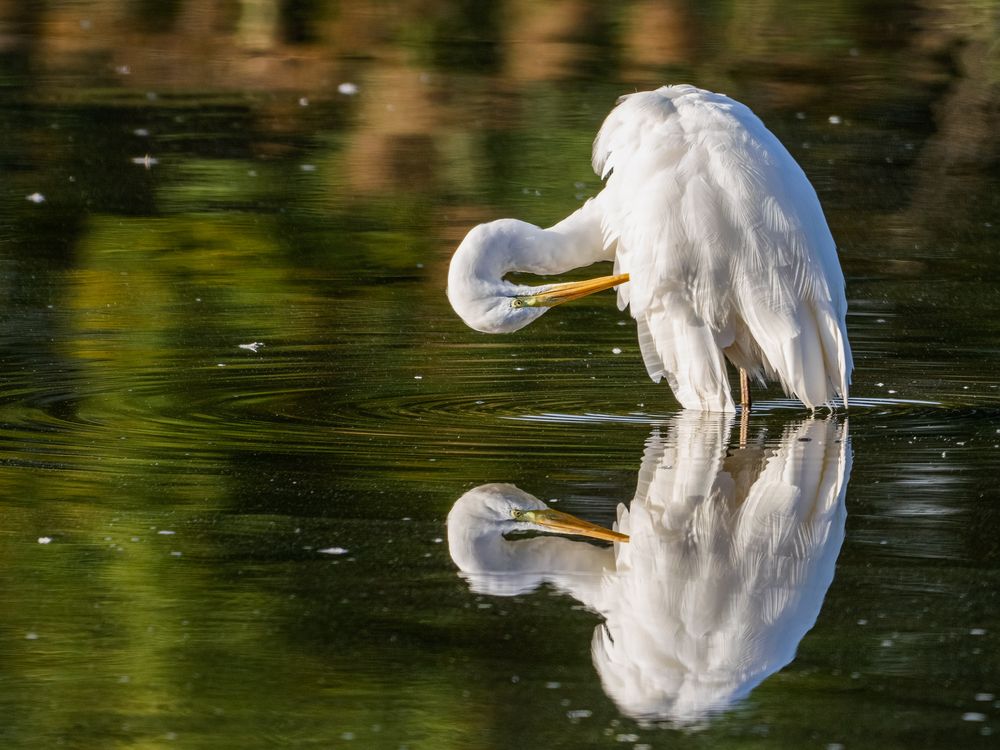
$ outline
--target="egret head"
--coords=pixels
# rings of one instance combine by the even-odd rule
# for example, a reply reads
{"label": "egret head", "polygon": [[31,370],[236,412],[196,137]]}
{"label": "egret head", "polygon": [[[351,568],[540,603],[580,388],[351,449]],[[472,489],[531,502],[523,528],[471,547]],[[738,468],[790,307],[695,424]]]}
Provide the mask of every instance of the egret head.
{"label": "egret head", "polygon": [[536,287],[513,283],[504,278],[507,274],[521,272],[548,274],[547,256],[551,253],[550,243],[554,241],[546,231],[527,223],[510,219],[502,219],[474,227],[463,239],[452,258],[449,270],[447,294],[452,307],[469,327],[484,333],[509,333],[520,329],[537,319],[551,307],[612,287],[627,280],[627,275],[611,276],[577,282],[544,285]]}
{"label": "egret head", "polygon": [[[579,542],[561,535],[583,536],[618,542],[629,541],[627,536],[551,509],[541,501],[511,484],[484,484],[470,490],[457,500],[448,515],[447,523],[449,552],[462,577],[466,579],[472,591],[493,595],[510,596],[529,592],[554,575],[572,576],[596,569],[603,571],[605,565],[613,562],[614,551]],[[513,534],[533,531],[554,533],[560,536],[541,535],[525,538],[509,538]],[[593,583],[598,586],[601,580],[599,574]]]}
{"label": "egret head", "polygon": [[455,503],[448,517],[449,533],[504,534],[522,531],[533,531],[582,536],[609,541],[628,542],[628,536],[550,508],[537,498],[510,484],[494,483],[479,486],[467,492]]}

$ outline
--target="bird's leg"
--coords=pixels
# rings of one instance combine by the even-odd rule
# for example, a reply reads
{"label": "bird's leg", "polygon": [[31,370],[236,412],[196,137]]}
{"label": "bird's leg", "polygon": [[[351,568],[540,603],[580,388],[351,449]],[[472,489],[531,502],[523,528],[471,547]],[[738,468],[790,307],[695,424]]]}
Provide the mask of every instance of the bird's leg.
{"label": "bird's leg", "polygon": [[747,372],[744,368],[740,368],[739,372],[740,376],[741,406],[744,412],[748,412],[751,407],[751,402],[749,376]]}
{"label": "bird's leg", "polygon": [[742,408],[740,415],[739,442],[739,448],[742,449],[746,448],[749,430],[749,422],[750,412],[748,408]]}
{"label": "bird's leg", "polygon": [[740,378],[741,403],[740,424],[740,433],[739,442],[740,448],[745,448],[747,443],[751,402],[748,372],[743,368],[739,368]]}

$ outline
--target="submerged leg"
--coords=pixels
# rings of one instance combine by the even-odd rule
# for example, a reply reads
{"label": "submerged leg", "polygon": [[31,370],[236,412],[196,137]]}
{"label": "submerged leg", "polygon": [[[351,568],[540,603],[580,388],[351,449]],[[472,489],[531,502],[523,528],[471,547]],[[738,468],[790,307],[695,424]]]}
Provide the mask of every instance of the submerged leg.
{"label": "submerged leg", "polygon": [[746,448],[748,437],[750,412],[748,408],[741,408],[740,416],[739,439],[739,448],[742,449]]}
{"label": "submerged leg", "polygon": [[749,411],[751,407],[751,402],[749,376],[746,370],[741,367],[739,371],[740,376],[741,406],[744,412]]}

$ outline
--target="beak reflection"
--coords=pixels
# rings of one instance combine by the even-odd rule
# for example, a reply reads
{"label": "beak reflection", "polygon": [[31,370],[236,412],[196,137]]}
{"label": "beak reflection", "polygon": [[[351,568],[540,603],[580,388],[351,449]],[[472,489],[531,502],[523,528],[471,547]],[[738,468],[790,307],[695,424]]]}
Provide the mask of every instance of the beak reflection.
{"label": "beak reflection", "polygon": [[614,542],[629,542],[629,536],[597,525],[563,512],[551,509],[538,510],[516,511],[514,517],[518,520],[535,524],[546,530],[564,534],[570,534]]}

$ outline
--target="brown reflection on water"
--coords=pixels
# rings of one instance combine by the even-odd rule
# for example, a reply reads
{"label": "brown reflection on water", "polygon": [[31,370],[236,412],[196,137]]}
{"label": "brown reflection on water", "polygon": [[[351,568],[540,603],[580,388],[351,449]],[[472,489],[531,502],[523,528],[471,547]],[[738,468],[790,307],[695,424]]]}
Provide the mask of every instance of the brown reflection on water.
{"label": "brown reflection on water", "polygon": [[[445,187],[461,170],[444,168],[450,161],[483,158],[454,142],[470,130],[528,127],[534,114],[513,102],[534,85],[562,85],[582,77],[623,82],[609,89],[604,110],[621,91],[687,79],[747,100],[767,118],[770,110],[823,107],[835,88],[842,109],[836,116],[867,118],[872,104],[914,106],[914,88],[920,106],[933,110],[942,138],[917,164],[927,184],[936,186],[942,173],[958,168],[964,175],[985,155],[995,160],[995,9],[981,4],[925,2],[917,14],[876,7],[835,7],[826,12],[788,12],[788,4],[770,0],[725,4],[711,14],[693,2],[631,2],[615,7],[584,0],[536,3],[513,0],[474,10],[443,2],[285,4],[278,1],[137,3],[110,0],[36,6],[5,0],[0,6],[8,31],[1,43],[8,54],[23,56],[39,78],[39,95],[55,95],[66,87],[65,75],[86,77],[88,84],[144,94],[195,91],[239,92],[277,95],[249,102],[259,118],[278,130],[309,133],[329,125],[309,107],[328,102],[343,104],[351,98],[337,90],[345,82],[359,86],[358,105],[336,130],[352,132],[347,184],[352,191],[375,192],[408,183],[419,190]],[[891,63],[897,59],[907,60],[902,82]],[[917,190],[915,205],[932,204]]]}
{"label": "brown reflection on water", "polygon": [[1000,49],[997,42],[997,31],[1000,27],[1000,7],[993,4],[940,4],[926,3],[920,27],[914,38],[914,47],[923,57],[951,58],[956,73],[948,77],[938,70],[934,82],[943,88],[932,107],[935,132],[920,153],[916,166],[917,182],[910,209],[901,216],[903,222],[914,222],[926,228],[952,216],[956,210],[984,211],[983,201],[991,192],[988,174],[1000,161],[1000,145],[996,136],[1000,95]]}

